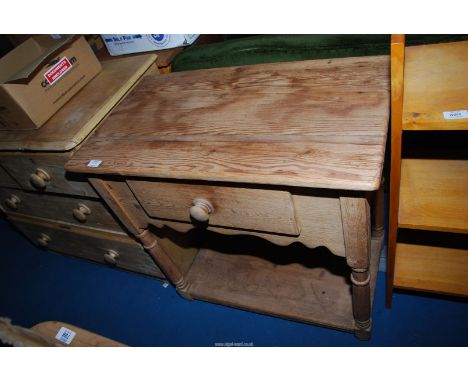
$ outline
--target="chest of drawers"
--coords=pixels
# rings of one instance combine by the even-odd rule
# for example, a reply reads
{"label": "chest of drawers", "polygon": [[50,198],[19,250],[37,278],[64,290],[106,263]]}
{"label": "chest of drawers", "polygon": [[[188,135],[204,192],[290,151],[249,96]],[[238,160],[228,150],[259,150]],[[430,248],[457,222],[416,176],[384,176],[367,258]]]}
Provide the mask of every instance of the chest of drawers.
{"label": "chest of drawers", "polygon": [[371,326],[371,309],[383,229],[381,178],[389,114],[389,73],[388,56],[294,62],[194,71],[146,77],[66,164],[67,171],[86,175],[96,190],[125,227],[139,240],[180,294],[188,299],[199,299],[353,332],[360,338],[368,338]]}
{"label": "chest of drawers", "polygon": [[91,260],[158,277],[164,277],[152,260],[144,251],[141,245],[128,236],[124,226],[119,222],[84,177],[66,173],[64,164],[108,114],[143,77],[153,71],[155,54],[107,61],[103,63],[103,71],[39,129],[30,131],[0,131],[0,205],[10,221],[34,243],[46,249]]}

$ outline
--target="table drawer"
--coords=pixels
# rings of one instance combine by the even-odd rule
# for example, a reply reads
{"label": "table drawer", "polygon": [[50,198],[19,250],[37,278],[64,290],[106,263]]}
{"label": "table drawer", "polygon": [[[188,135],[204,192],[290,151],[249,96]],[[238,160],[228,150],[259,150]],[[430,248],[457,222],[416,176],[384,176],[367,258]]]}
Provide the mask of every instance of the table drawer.
{"label": "table drawer", "polygon": [[119,232],[123,232],[120,225],[104,204],[97,200],[49,194],[27,192],[19,190],[0,188],[0,204],[6,212],[14,212],[80,225]]}
{"label": "table drawer", "polygon": [[89,228],[85,228],[66,224],[62,224],[43,219],[34,218],[26,215],[14,214],[9,217],[10,221],[35,244],[49,250],[90,260],[128,270],[149,275],[160,278],[164,278],[163,274],[151,258],[138,243],[126,235],[107,232]]}
{"label": "table drawer", "polygon": [[8,173],[0,166],[0,187],[5,187],[16,188],[20,187],[18,185]]}
{"label": "table drawer", "polygon": [[86,177],[80,175],[65,173],[64,166],[70,155],[69,153],[59,153],[57,154],[21,154],[0,156],[0,163],[4,168],[24,190],[31,191],[37,191],[49,193],[58,193],[98,198],[97,194],[87,181]]}
{"label": "table drawer", "polygon": [[296,236],[300,234],[300,229],[297,223],[291,193],[284,191],[247,188],[166,182],[130,180],[127,182],[138,200],[148,215],[153,218],[167,219],[185,222],[198,222],[214,226],[277,233]]}

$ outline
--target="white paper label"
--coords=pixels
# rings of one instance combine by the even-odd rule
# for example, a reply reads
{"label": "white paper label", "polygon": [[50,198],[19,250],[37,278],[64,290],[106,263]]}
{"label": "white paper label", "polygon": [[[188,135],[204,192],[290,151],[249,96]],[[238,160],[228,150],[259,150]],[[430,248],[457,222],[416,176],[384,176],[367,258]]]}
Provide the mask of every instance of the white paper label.
{"label": "white paper label", "polygon": [[68,345],[69,344],[71,343],[76,334],[75,332],[71,330],[64,327],[61,327],[56,336],[54,337],[58,340]]}
{"label": "white paper label", "polygon": [[454,111],[449,111],[443,112],[444,117],[446,120],[457,119],[463,119],[468,118],[468,110],[456,110]]}
{"label": "white paper label", "polygon": [[102,162],[102,160],[90,160],[88,164],[87,165],[88,167],[92,167],[95,168],[100,166]]}

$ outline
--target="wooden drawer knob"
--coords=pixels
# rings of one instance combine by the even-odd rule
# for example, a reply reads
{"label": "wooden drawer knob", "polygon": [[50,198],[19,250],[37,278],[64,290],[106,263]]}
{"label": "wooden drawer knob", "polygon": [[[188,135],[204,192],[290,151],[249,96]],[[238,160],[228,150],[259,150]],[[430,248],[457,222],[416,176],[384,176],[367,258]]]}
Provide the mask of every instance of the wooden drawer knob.
{"label": "wooden drawer knob", "polygon": [[45,188],[47,183],[51,180],[50,176],[49,175],[45,170],[38,168],[37,168],[35,173],[31,174],[30,177],[30,182],[36,189],[41,190]]}
{"label": "wooden drawer knob", "polygon": [[89,207],[82,203],[78,203],[77,208],[73,209],[73,215],[76,220],[82,223],[86,222],[87,218],[87,216],[91,214],[91,210]]}
{"label": "wooden drawer knob", "polygon": [[43,233],[41,233],[41,234],[37,240],[37,242],[38,246],[44,249],[46,249],[47,248],[49,243],[51,239],[47,234]]}
{"label": "wooden drawer knob", "polygon": [[190,216],[195,220],[201,222],[207,222],[209,219],[209,215],[214,212],[214,209],[211,203],[204,199],[194,199],[192,202],[192,206],[190,209]]}
{"label": "wooden drawer knob", "polygon": [[18,204],[21,203],[21,199],[17,196],[13,194],[11,194],[4,202],[7,207],[12,210],[17,210],[18,208]]}
{"label": "wooden drawer knob", "polygon": [[119,257],[119,253],[113,250],[108,250],[104,255],[104,259],[108,264],[112,265],[116,265]]}

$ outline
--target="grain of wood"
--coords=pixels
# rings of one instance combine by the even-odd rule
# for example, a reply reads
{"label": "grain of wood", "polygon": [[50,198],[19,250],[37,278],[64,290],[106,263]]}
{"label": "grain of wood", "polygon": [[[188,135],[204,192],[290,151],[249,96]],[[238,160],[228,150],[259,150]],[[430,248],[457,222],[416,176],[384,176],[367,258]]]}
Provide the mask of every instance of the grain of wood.
{"label": "grain of wood", "polygon": [[64,164],[70,157],[70,152],[52,154],[50,153],[30,153],[10,152],[8,153],[0,153],[0,162],[2,165],[22,188],[27,191],[38,191],[31,183],[30,179],[31,175],[35,173],[38,168],[45,170],[50,175],[50,181],[46,183],[46,188],[40,192],[47,192],[88,197],[98,198],[97,194],[89,184],[83,175],[66,173],[64,168]]}
{"label": "grain of wood", "polygon": [[125,182],[118,182],[106,181],[96,178],[90,178],[89,180],[93,187],[99,194],[102,199],[109,207],[119,219],[122,224],[126,227],[128,231],[134,235],[141,233],[141,231],[147,227],[146,217],[138,203],[127,203],[125,202],[135,199]]}
{"label": "grain of wood", "polygon": [[130,191],[127,185],[123,182],[110,182],[95,178],[91,178],[90,181],[105,201],[119,218],[124,225],[139,241],[148,253],[161,268],[169,281],[179,289],[183,290],[186,286],[184,275],[181,270],[174,262],[172,258],[160,245],[155,234],[148,230],[148,223],[141,220],[139,210],[140,206],[136,203],[131,203],[129,208],[122,194]]}
{"label": "grain of wood", "polygon": [[55,252],[79,257],[101,263],[105,263],[104,254],[111,250],[116,251],[119,255],[116,267],[128,270],[149,275],[159,278],[164,278],[163,274],[150,257],[139,244],[124,234],[119,234],[91,228],[86,228],[54,221],[16,213],[9,214],[9,220],[24,234],[34,243],[37,244],[37,240],[43,232],[51,238],[48,244],[48,249]]}
{"label": "grain of wood", "polygon": [[353,314],[356,326],[355,335],[360,339],[369,339],[370,333],[372,300],[369,279],[370,275],[369,270],[371,251],[371,236],[370,231],[371,227],[370,210],[368,200],[364,198],[340,197],[340,203],[347,264],[352,268],[351,278],[352,284],[352,296]]}
{"label": "grain of wood", "polygon": [[[65,167],[70,171],[184,179],[190,179],[358,190],[377,190],[380,183],[389,112],[388,57],[364,57],[256,65],[175,73],[164,76],[146,77],[109,117],[97,132],[74,156]],[[90,169],[86,165],[90,159],[98,159],[103,161],[99,168]]]}
{"label": "grain of wood", "polygon": [[[57,321],[47,321],[34,325],[30,330],[17,325],[12,325],[9,319],[4,318],[0,318],[0,338],[3,343],[15,346],[30,346],[52,347],[56,346],[61,347],[116,347],[127,346],[118,342],[86,330],[71,324]],[[63,342],[56,339],[57,334],[62,327],[68,329],[76,333],[69,344]]]}
{"label": "grain of wood", "polygon": [[[122,347],[126,345],[116,341],[68,323],[57,321],[46,321],[35,325],[30,329],[34,332],[40,335],[56,346],[77,347]],[[75,334],[74,338],[68,345],[60,341],[55,338],[57,334],[62,327],[72,330]]]}
{"label": "grain of wood", "polygon": [[26,347],[47,346],[54,346],[54,341],[44,337],[41,335],[30,329],[24,328],[20,326],[11,324],[11,319],[4,317],[0,317],[0,340],[4,347],[6,345]]}
{"label": "grain of wood", "polygon": [[39,129],[27,131],[0,131],[0,150],[7,150],[68,151],[80,144],[131,89],[152,65],[156,59],[156,55],[150,55],[113,59],[102,63],[103,71],[89,83],[66,104]]}
{"label": "grain of wood", "polygon": [[[135,235],[148,227],[149,221],[148,217],[138,202],[127,184],[123,181],[103,181],[99,179],[93,178],[91,182],[101,194],[103,198],[127,229]],[[198,249],[192,241],[195,240],[189,235],[182,236],[176,232],[172,232],[165,229],[162,229],[151,232],[156,236],[160,246],[171,259],[184,276],[193,261]],[[113,198],[108,197],[109,192],[112,192]],[[129,211],[132,216],[127,216]],[[163,228],[160,224],[158,228]]]}
{"label": "grain of wood", "polygon": [[468,250],[401,243],[397,244],[395,275],[395,286],[401,288],[450,294],[464,296],[468,296]]}
{"label": "grain of wood", "polygon": [[[295,242],[299,242],[310,248],[315,248],[321,246],[327,247],[334,255],[345,257],[345,252],[343,234],[343,229],[341,219],[340,203],[338,198],[328,197],[321,197],[302,195],[292,195],[294,203],[298,225],[302,228],[299,236],[295,237],[253,231],[234,229],[211,226],[207,228],[210,231],[228,235],[252,235],[266,240],[277,245],[285,246]],[[179,232],[188,232],[194,229],[194,224],[165,220],[161,220],[152,218],[148,220],[149,224],[159,228],[168,227]],[[125,202],[133,205],[131,198]]]}
{"label": "grain of wood", "polygon": [[340,197],[340,202],[346,255],[347,263],[351,268],[366,269],[369,265],[370,243],[371,238],[370,231],[370,208],[367,200],[363,198]]}
{"label": "grain of wood", "polygon": [[294,207],[290,193],[285,191],[255,189],[208,185],[199,185],[163,182],[139,181],[130,181],[126,181],[142,206],[150,217],[188,222],[192,221],[189,212],[192,205],[193,200],[199,198],[207,200],[214,207],[214,211],[209,215],[209,225],[279,233],[297,236],[301,232],[296,222]]}
{"label": "grain of wood", "polygon": [[198,245],[198,241],[193,233],[185,234],[180,234],[177,232],[171,232],[168,236],[165,229],[157,230],[152,229],[152,231],[157,238],[159,245],[170,258],[175,265],[185,277],[199,251]]}
{"label": "grain of wood", "polygon": [[[0,202],[6,211],[11,212],[17,212],[26,215],[30,215],[77,225],[101,229],[120,233],[124,233],[121,225],[116,221],[107,208],[101,201],[71,197],[64,197],[50,194],[26,192],[18,190],[4,189],[0,189]],[[90,208],[91,213],[86,216],[86,222],[80,223],[73,215],[73,210],[78,208],[78,204],[83,204]],[[6,204],[6,200],[12,195],[18,197],[20,201],[17,205],[17,209],[13,210]]]}
{"label": "grain of wood", "polygon": [[405,82],[405,92],[403,112],[403,130],[468,130],[468,118],[460,119],[444,119],[443,111],[468,110],[468,41],[449,43],[414,46],[406,48],[404,84]]}
{"label": "grain of wood", "polygon": [[[263,255],[257,251],[233,253],[232,249],[225,254],[211,249],[201,249],[188,275],[188,280],[191,285],[189,292],[195,298],[290,319],[352,331],[355,329],[352,308],[351,286],[347,277],[349,269],[343,260],[315,255],[310,260],[316,266],[308,266],[293,262],[287,255],[281,265],[271,261],[271,254]],[[373,291],[375,286],[382,238],[372,241],[371,272],[371,298],[373,301]]]}
{"label": "grain of wood", "polygon": [[468,233],[468,160],[440,160],[418,159],[403,159],[402,162],[399,215],[399,227],[451,232]]}
{"label": "grain of wood", "polygon": [[[99,75],[76,95],[40,129],[32,131],[10,132],[0,131],[0,162],[18,185],[15,187],[34,192],[26,193],[17,190],[22,201],[17,211],[28,217],[30,221],[40,220],[35,227],[41,226],[45,222],[41,218],[54,220],[57,225],[49,227],[49,235],[53,239],[50,245],[52,249],[65,254],[82,256],[103,263],[103,246],[109,244],[124,251],[118,262],[123,264],[124,268],[162,278],[162,274],[153,261],[142,249],[140,245],[126,236],[121,226],[98,200],[98,195],[83,176],[64,172],[64,165],[78,145],[82,143],[107,115],[135,85],[140,79],[149,73],[154,73],[155,54],[136,57],[114,59],[103,64],[103,72]],[[45,182],[45,189],[37,190],[29,179],[39,169],[44,170],[50,177],[50,181]],[[78,203],[83,203],[91,209],[91,214],[87,215],[85,224],[78,222],[73,216],[73,210],[78,208]],[[2,168],[0,184],[10,186],[6,181]],[[132,251],[136,253],[136,266],[128,256]],[[13,217],[17,215],[2,204],[2,209]],[[76,226],[93,228],[90,230],[77,231]],[[125,244],[119,241],[121,236],[125,237]],[[111,232],[120,234],[116,236],[108,236]],[[95,199],[77,199],[76,196]],[[35,152],[24,152],[31,149]],[[98,228],[101,235],[96,234]]]}
{"label": "grain of wood", "polygon": [[[96,133],[74,155],[66,166],[67,170],[91,174],[93,184],[121,220],[137,231],[137,237],[152,249],[156,243],[146,229],[154,232],[168,230],[204,237],[221,233],[222,242],[241,243],[257,240],[266,252],[262,254],[247,245],[253,256],[233,252],[232,246],[200,250],[185,278],[178,266],[164,253],[151,254],[183,295],[286,317],[355,331],[357,320],[368,330],[372,290],[367,281],[370,245],[370,213],[364,191],[374,191],[380,187],[388,118],[388,57],[368,57],[260,65],[197,71],[145,78],[109,117]],[[348,264],[365,277],[359,287],[364,293],[353,293],[356,301],[352,301],[348,267],[343,259],[328,257],[343,265],[341,281],[325,280],[317,288],[311,287],[312,273],[300,269],[299,258],[291,257],[290,248],[273,248],[269,243],[251,236],[257,236],[285,246],[296,241],[311,247],[325,246],[340,256],[346,255]],[[260,232],[264,227],[279,222],[252,222],[250,215],[238,217],[236,208],[245,206],[263,216],[262,205],[277,198],[272,191],[288,194],[288,202],[281,200],[283,208],[294,204],[296,225],[300,230],[298,237],[286,235],[283,221],[275,233]],[[230,209],[229,214],[223,217],[222,227],[210,224],[204,232],[188,222],[187,213],[194,198],[206,199],[198,216],[205,220],[210,206],[219,207]],[[98,179],[101,174],[127,181],[133,188],[133,195],[114,188],[108,180]],[[307,263],[316,261],[299,243],[292,243]],[[224,204],[217,206],[216,194],[190,195],[206,188],[220,193]],[[170,179],[181,179],[170,189],[158,192],[158,183],[168,183]],[[340,305],[348,292],[348,313],[342,318]],[[318,292],[330,295],[330,306],[324,308],[323,300],[316,296]],[[86,167],[90,159],[101,160],[100,167]],[[328,273],[311,267],[319,279]],[[239,197],[254,189],[251,198]],[[285,251],[272,259],[270,252]],[[375,281],[375,266],[371,274],[372,286]],[[280,211],[269,211],[267,216],[273,216]],[[240,238],[226,235],[245,235]],[[329,254],[324,248],[316,249]]]}
{"label": "grain of wood", "polygon": [[0,165],[0,187],[15,188],[19,188],[19,186],[14,180],[7,172],[8,171],[4,170]]}
{"label": "grain of wood", "polygon": [[[87,145],[77,152],[67,163],[65,167],[68,171],[98,174],[115,174],[127,176],[139,176],[163,178],[221,181],[226,181],[257,184],[280,185],[357,190],[376,190],[380,181],[383,162],[383,147],[368,146],[364,145],[359,147],[352,145],[289,143],[245,143],[241,144],[220,142],[212,143],[174,142],[118,141],[107,140],[99,143]],[[98,159],[103,162],[96,168],[86,167],[90,159]]]}

